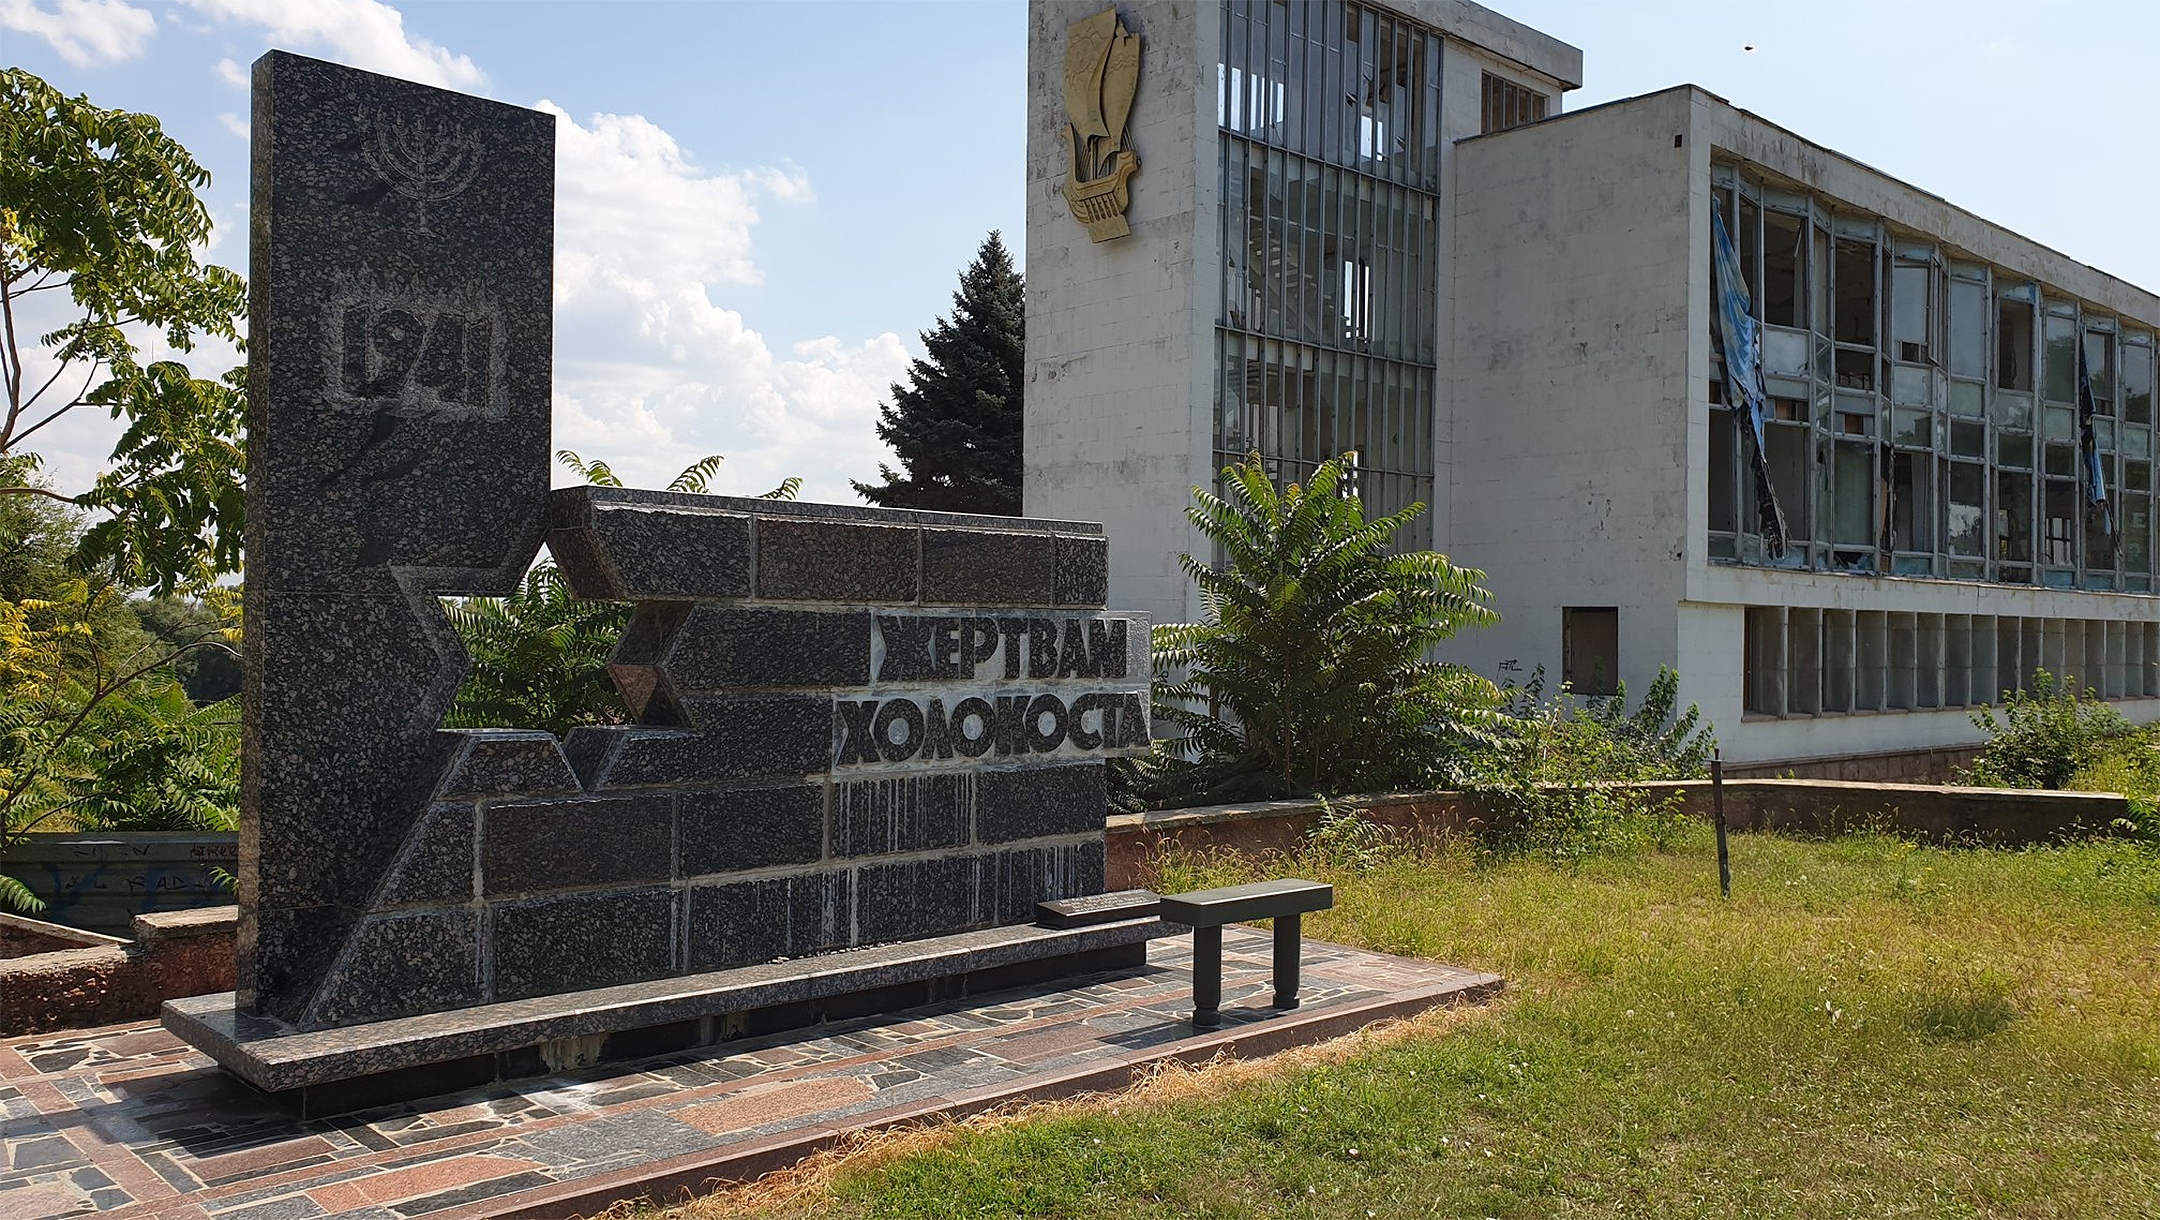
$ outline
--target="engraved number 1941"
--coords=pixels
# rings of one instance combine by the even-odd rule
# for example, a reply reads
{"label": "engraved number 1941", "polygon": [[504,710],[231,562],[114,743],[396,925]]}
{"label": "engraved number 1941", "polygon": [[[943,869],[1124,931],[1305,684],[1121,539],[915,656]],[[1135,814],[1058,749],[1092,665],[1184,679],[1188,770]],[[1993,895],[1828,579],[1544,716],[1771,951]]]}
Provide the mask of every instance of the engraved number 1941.
{"label": "engraved number 1941", "polygon": [[397,306],[390,307],[356,304],[346,307],[342,321],[342,381],[345,392],[361,399],[434,399],[438,404],[473,409],[486,407],[490,382],[489,369],[493,338],[492,319],[482,316]]}

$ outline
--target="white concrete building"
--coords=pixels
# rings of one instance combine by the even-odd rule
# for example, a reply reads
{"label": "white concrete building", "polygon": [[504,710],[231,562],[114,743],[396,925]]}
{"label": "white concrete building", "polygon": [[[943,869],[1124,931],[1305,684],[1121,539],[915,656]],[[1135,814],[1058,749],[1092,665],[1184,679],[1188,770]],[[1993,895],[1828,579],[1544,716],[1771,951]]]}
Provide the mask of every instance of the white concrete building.
{"label": "white concrete building", "polygon": [[[1687,86],[1569,114],[1558,100],[1582,78],[1579,51],[1473,4],[1411,0],[1386,6],[1264,0],[1119,5],[1143,58],[1123,146],[1137,154],[1125,236],[1094,242],[1067,205],[1066,31],[1104,5],[1036,2],[1030,10],[1027,513],[1105,520],[1112,540],[1112,599],[1172,622],[1199,614],[1176,557],[1202,546],[1181,515],[1191,488],[1255,448],[1293,479],[1327,456],[1357,448],[1368,506],[1431,505],[1419,543],[1487,572],[1503,622],[1461,638],[1456,655],[1498,679],[1544,669],[1591,692],[1675,666],[1733,762],[1904,755],[1973,742],[1968,710],[2044,669],[2119,700],[2135,719],[2160,717],[2160,631],[2152,536],[2155,297]],[[1726,379],[1713,218],[1721,216],[1758,340],[1762,441],[1745,404],[1747,354]]]}

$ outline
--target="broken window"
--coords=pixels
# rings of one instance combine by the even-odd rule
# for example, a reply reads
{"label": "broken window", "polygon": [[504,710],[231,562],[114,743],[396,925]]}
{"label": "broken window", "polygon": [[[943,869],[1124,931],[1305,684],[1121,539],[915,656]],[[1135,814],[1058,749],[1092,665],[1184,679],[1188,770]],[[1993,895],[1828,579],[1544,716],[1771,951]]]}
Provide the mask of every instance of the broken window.
{"label": "broken window", "polygon": [[[1781,413],[1779,419],[1800,419],[1798,423],[1775,422],[1766,427],[1765,456],[1771,485],[1779,491],[1779,506],[1785,518],[1786,532],[1789,539],[1803,540],[1812,536],[1808,499],[1805,493],[1809,461],[1809,429],[1804,422],[1805,415],[1786,416]],[[1796,562],[1804,560],[1804,550],[1796,547],[1792,557]]]}
{"label": "broken window", "polygon": [[[2110,504],[2087,499],[2084,534],[2083,562],[2088,571],[2113,574],[2117,566],[2117,552],[2113,518]],[[2096,587],[2112,588],[2113,583],[2111,579],[2105,584]],[[2094,587],[2089,581],[2088,587]]]}
{"label": "broken window", "polygon": [[2030,391],[2034,388],[2033,319],[2032,291],[2030,285],[2022,285],[1999,294],[1997,308],[1997,358],[1995,383],[2000,389]]}
{"label": "broken window", "polygon": [[1762,319],[1768,325],[1797,328],[1805,325],[1807,284],[1805,276],[1808,226],[1805,218],[1769,209],[1764,213]]}
{"label": "broken window", "polygon": [[2043,510],[2043,560],[2050,566],[2067,569],[2075,563],[2075,528],[2078,515],[2076,485],[2074,480],[2051,478],[2045,482]]}
{"label": "broken window", "polygon": [[2125,573],[2125,589],[2147,592],[2150,588],[2152,530],[2151,498],[2143,495],[2126,495],[2120,508],[2121,526],[2120,546],[2122,567]]}
{"label": "broken window", "polygon": [[2030,474],[1998,470],[1996,507],[1995,558],[2001,563],[2027,565],[2033,560],[2033,533],[2032,478]]}
{"label": "broken window", "polygon": [[2096,413],[2111,416],[2114,412],[2115,384],[2115,368],[2113,334],[2099,328],[2088,325],[2083,334],[2085,367]]}
{"label": "broken window", "polygon": [[[2115,319],[2084,316],[2068,294],[2043,299],[2041,287],[1948,247],[1894,233],[1878,218],[1787,192],[1731,163],[1712,163],[1712,200],[1732,241],[1712,235],[1718,283],[1744,280],[1752,300],[1768,417],[1759,465],[1742,416],[1719,414],[1710,423],[1712,556],[1769,562],[1750,511],[1758,479],[1778,489],[1795,545],[1786,562],[1834,570],[2146,591],[2159,581],[2153,488],[2130,487],[2132,461],[2147,484],[2156,479],[2160,353],[2149,330],[2119,330]],[[2080,382],[2092,390],[2092,412],[2080,412]],[[2160,638],[2156,638],[2155,686],[2160,689]],[[1720,349],[1712,347],[1712,378],[1720,373]],[[2107,485],[2119,468],[2124,486]]]}
{"label": "broken window", "polygon": [[1875,244],[1840,235],[1835,246],[1834,267],[1835,337],[1838,342],[1872,346],[1875,341],[1876,312],[1875,259]]}
{"label": "broken window", "polygon": [[1712,531],[1729,533],[1736,530],[1736,434],[1733,411],[1714,406],[1709,412],[1708,477],[1708,528]]}
{"label": "broken window", "polygon": [[1949,371],[1955,377],[1983,380],[1986,376],[1988,295],[1986,284],[1955,278],[1949,284]]}
{"label": "broken window", "polygon": [[[1891,455],[1890,502],[1891,547],[1897,552],[1924,552],[1933,550],[1932,460],[1925,454],[1895,452]],[[1975,509],[1974,534],[1977,547],[1977,513]],[[1953,480],[1952,492],[1954,501],[1958,485]]]}
{"label": "broken window", "polygon": [[1930,363],[1934,362],[1933,329],[1934,296],[1933,269],[1928,263],[1901,257],[1893,261],[1891,289],[1892,353],[1896,360],[1911,363]]}
{"label": "broken window", "polygon": [[1818,225],[1811,227],[1811,252],[1808,261],[1807,298],[1812,319],[1812,329],[1819,335],[1828,336],[1831,331],[1831,299],[1829,290],[1831,258],[1829,233]]}
{"label": "broken window", "polygon": [[2154,381],[2152,349],[2149,345],[2136,342],[2126,337],[2122,351],[2123,417],[2130,424],[2146,424],[2151,422]]}
{"label": "broken window", "polygon": [[1576,695],[1605,696],[1617,693],[1619,678],[1618,613],[1616,607],[1569,607],[1563,609],[1563,678]]}
{"label": "broken window", "polygon": [[1841,440],[1834,443],[1832,541],[1840,546],[1874,546],[1874,531],[1873,494],[1877,478],[1872,443],[1859,441]]}
{"label": "broken window", "polygon": [[1739,207],[1739,223],[1734,235],[1743,282],[1757,318],[1761,317],[1763,294],[1760,283],[1759,268],[1762,210],[1759,204],[1743,194]]}
{"label": "broken window", "polygon": [[1871,390],[1876,386],[1876,358],[1871,351],[1858,351],[1840,348],[1835,354],[1835,370],[1837,386],[1842,389]]}
{"label": "broken window", "polygon": [[2051,304],[2044,322],[2044,397],[2049,401],[2070,404],[2076,403],[2077,367],[2077,330],[2073,307],[2069,313],[2056,312],[2063,307]]}
{"label": "broken window", "polygon": [[1987,542],[1985,508],[1986,475],[1984,466],[1971,463],[1953,462],[1948,464],[1948,483],[1944,527],[1945,539],[1949,554],[1976,557],[1985,555]]}

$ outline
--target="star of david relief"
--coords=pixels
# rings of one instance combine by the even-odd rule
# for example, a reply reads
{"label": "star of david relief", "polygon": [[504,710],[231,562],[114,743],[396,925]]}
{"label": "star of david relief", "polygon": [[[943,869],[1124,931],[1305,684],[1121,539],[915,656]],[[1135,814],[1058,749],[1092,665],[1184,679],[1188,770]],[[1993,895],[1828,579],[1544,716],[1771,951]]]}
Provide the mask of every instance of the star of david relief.
{"label": "star of david relief", "polygon": [[[1099,526],[586,487],[549,491],[555,121],[548,115],[274,51],[256,64],[247,532],[245,741],[236,994],[220,1025],[179,1023],[214,1046],[741,967],[838,950],[1032,923],[1037,902],[1099,893],[1104,880],[1104,761],[1148,748],[1147,619],[1105,612],[1108,546]],[[608,670],[622,698],[622,721],[569,730],[440,727],[472,665],[442,599],[510,595],[544,544],[575,598],[630,606]]]}
{"label": "star of david relief", "polygon": [[[1019,530],[881,523],[873,511],[583,487],[555,493],[549,545],[575,597],[631,604],[609,667],[628,723],[573,727],[563,739],[538,731],[463,729],[436,732],[440,760],[353,926],[294,1020],[314,1029],[705,971],[1033,920],[1035,903],[1101,892],[1105,759],[1144,753],[1150,744],[1145,617],[1103,612],[1104,540],[1077,527]],[[461,677],[470,667],[459,650],[442,667]]]}

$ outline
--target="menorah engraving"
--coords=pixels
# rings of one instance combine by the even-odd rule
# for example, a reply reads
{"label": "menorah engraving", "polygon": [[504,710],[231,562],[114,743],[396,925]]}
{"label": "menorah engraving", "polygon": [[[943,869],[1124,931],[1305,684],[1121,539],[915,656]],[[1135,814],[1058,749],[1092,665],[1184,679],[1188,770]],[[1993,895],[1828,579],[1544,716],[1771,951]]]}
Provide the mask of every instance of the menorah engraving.
{"label": "menorah engraving", "polygon": [[477,141],[459,126],[439,121],[432,123],[377,115],[367,122],[367,132],[362,143],[362,153],[372,169],[398,194],[415,202],[420,230],[428,231],[426,205],[455,197],[471,184],[479,167],[482,155]]}

